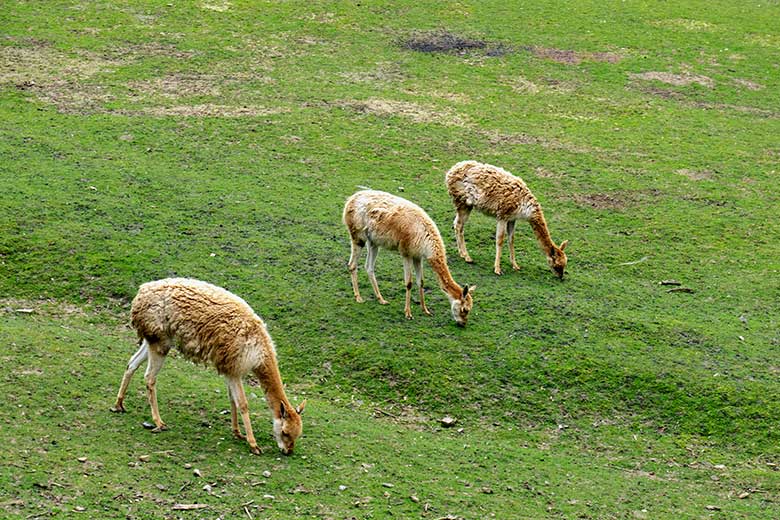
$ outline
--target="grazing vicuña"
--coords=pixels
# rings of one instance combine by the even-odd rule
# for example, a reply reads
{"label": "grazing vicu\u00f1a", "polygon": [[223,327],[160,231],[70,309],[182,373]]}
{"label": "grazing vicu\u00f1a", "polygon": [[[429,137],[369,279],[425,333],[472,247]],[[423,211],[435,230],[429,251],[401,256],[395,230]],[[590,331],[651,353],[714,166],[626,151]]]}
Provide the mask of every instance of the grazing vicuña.
{"label": "grazing vicu\u00f1a", "polygon": [[412,269],[414,269],[419,292],[420,304],[425,314],[431,315],[425,304],[422,259],[427,260],[437,277],[441,288],[449,299],[453,318],[459,326],[465,326],[473,304],[472,295],[475,287],[461,286],[454,281],[448,268],[444,244],[437,227],[423,209],[407,200],[382,191],[364,190],[353,194],[346,202],[343,213],[343,221],[347,227],[351,238],[351,255],[349,264],[354,294],[357,301],[362,302],[358,287],[357,272],[357,262],[363,247],[367,247],[366,269],[375,294],[381,304],[387,303],[380,293],[374,272],[374,268],[379,248],[398,250],[403,259],[406,291],[405,314],[408,319],[412,319],[411,306]]}
{"label": "grazing vicu\u00f1a", "polygon": [[302,430],[301,414],[306,402],[294,409],[286,397],[278,367],[274,344],[263,322],[243,299],[219,287],[197,280],[181,278],[171,278],[142,284],[132,303],[131,313],[132,323],[140,340],[140,347],[129,361],[112,411],[125,412],[123,401],[131,378],[142,362],[148,358],[145,381],[156,433],[166,429],[158,410],[155,386],[157,375],[171,347],[175,345],[185,357],[193,361],[212,365],[226,378],[231,407],[232,430],[236,437],[244,439],[238,427],[237,408],[241,413],[247,440],[253,453],[260,454],[252,429],[242,377],[251,372],[259,379],[273,416],[273,435],[280,449],[286,454],[291,453]]}
{"label": "grazing vicu\u00f1a", "polygon": [[559,278],[563,278],[567,260],[564,250],[569,240],[564,241],[558,246],[552,241],[541,206],[522,179],[498,167],[474,161],[463,161],[454,165],[446,174],[446,185],[457,212],[454,221],[457,245],[460,256],[471,264],[472,260],[467,250],[463,233],[465,224],[472,210],[476,209],[481,212],[497,219],[496,244],[496,253],[494,265],[494,273],[501,275],[500,259],[503,243],[508,233],[510,261],[514,270],[520,269],[515,260],[514,241],[515,224],[518,219],[528,221],[535,234],[540,247],[547,258],[549,266]]}

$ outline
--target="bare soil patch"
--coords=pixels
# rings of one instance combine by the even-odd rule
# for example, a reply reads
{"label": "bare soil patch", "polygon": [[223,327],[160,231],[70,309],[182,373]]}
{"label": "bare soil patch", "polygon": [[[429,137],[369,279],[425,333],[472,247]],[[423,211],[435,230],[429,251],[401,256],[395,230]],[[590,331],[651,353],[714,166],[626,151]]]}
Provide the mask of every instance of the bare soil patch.
{"label": "bare soil patch", "polygon": [[571,198],[577,205],[588,207],[599,210],[621,210],[661,196],[662,192],[659,190],[646,190],[642,191],[618,191],[607,193],[574,194]]}
{"label": "bare soil patch", "polygon": [[629,78],[646,81],[656,81],[677,86],[686,86],[695,83],[708,88],[714,87],[714,81],[707,76],[694,74],[687,72],[677,74],[666,72],[649,71],[641,73],[630,73]]}
{"label": "bare soil patch", "polygon": [[417,52],[430,53],[440,53],[463,54],[473,51],[482,51],[489,56],[502,56],[511,52],[511,48],[503,44],[479,39],[467,38],[445,30],[420,32],[400,41],[398,45],[403,48]]}
{"label": "bare soil patch", "polygon": [[538,58],[545,59],[568,65],[578,65],[584,61],[616,63],[622,60],[622,55],[611,52],[581,52],[577,51],[552,48],[537,47],[528,48],[532,54]]}

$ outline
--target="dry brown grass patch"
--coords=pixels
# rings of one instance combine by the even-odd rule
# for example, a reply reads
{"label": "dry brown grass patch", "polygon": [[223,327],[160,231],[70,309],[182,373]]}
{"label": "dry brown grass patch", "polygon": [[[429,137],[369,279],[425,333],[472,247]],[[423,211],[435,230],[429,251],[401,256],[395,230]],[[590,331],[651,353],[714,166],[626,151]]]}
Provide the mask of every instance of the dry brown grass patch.
{"label": "dry brown grass patch", "polygon": [[221,84],[225,79],[213,75],[187,74],[173,74],[168,76],[141,81],[133,81],[128,84],[129,87],[143,94],[155,96],[159,96],[170,99],[195,96],[219,96],[221,93]]}
{"label": "dry brown grass patch", "polygon": [[686,86],[695,83],[708,88],[714,87],[714,81],[709,77],[702,75],[693,74],[689,72],[685,72],[677,74],[666,72],[649,71],[641,73],[630,73],[629,78],[646,81],[657,81],[676,86]]}
{"label": "dry brown grass patch", "polygon": [[67,79],[75,80],[89,78],[99,73],[112,70],[119,62],[83,51],[74,56],[63,53],[43,43],[39,43],[33,47],[0,46],[0,84],[14,84],[19,85],[40,84]]}
{"label": "dry brown grass patch", "polygon": [[373,98],[366,100],[349,100],[338,102],[335,106],[341,106],[358,112],[382,117],[397,116],[407,118],[416,123],[434,123],[449,126],[456,126],[465,127],[470,125],[467,117],[445,108],[431,107],[411,102]]}
{"label": "dry brown grass patch", "polygon": [[258,106],[237,106],[210,104],[201,104],[197,105],[182,105],[162,107],[144,107],[130,111],[122,111],[121,113],[127,115],[146,115],[162,117],[169,116],[194,117],[259,117],[289,112],[290,110],[286,108],[269,108]]}
{"label": "dry brown grass patch", "polygon": [[712,171],[708,170],[697,170],[683,169],[679,169],[674,172],[695,181],[712,179],[714,175]]}
{"label": "dry brown grass patch", "polygon": [[531,47],[530,50],[532,54],[538,58],[545,59],[568,65],[578,65],[584,61],[615,63],[621,61],[623,57],[619,54],[612,52],[581,52],[577,51],[552,48],[538,47]]}
{"label": "dry brown grass patch", "polygon": [[747,88],[749,90],[756,91],[761,90],[765,87],[763,85],[747,80],[738,78],[734,78],[732,81],[736,84],[743,87]]}

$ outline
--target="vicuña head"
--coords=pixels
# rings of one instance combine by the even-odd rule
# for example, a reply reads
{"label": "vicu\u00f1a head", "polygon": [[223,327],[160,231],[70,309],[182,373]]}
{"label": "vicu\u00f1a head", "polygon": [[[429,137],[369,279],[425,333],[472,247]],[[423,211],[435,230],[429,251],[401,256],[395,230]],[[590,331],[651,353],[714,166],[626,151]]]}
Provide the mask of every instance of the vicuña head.
{"label": "vicu\u00f1a head", "polygon": [[451,310],[453,318],[458,326],[463,327],[467,326],[468,316],[473,306],[473,302],[471,293],[476,289],[476,286],[469,287],[469,285],[464,285],[460,298],[451,298]]}
{"label": "vicu\u00f1a head", "polygon": [[548,264],[553,272],[561,279],[563,279],[565,268],[567,264],[567,257],[564,251],[568,243],[568,240],[564,240],[559,246],[552,245],[547,254],[547,258]]}
{"label": "vicu\u00f1a head", "polygon": [[306,401],[304,400],[298,407],[294,409],[286,407],[284,403],[280,401],[279,416],[274,418],[273,425],[273,434],[279,448],[286,456],[293,452],[296,439],[302,434],[302,422],[301,417],[305,407]]}

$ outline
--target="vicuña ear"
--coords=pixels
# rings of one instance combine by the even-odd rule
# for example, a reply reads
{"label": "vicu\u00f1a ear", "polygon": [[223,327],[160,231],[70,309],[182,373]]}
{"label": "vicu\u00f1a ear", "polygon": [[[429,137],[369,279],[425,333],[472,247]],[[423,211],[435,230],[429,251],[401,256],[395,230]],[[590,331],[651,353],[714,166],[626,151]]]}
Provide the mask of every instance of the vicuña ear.
{"label": "vicu\u00f1a ear", "polygon": [[285,406],[283,402],[280,402],[280,416],[283,420],[284,419],[287,417],[287,414]]}
{"label": "vicu\u00f1a ear", "polygon": [[565,240],[561,243],[560,248],[562,250],[564,250],[566,247],[569,241],[567,240]]}
{"label": "vicu\u00f1a ear", "polygon": [[469,287],[467,283],[466,285],[464,285],[462,292],[462,298],[466,298],[469,292]]}
{"label": "vicu\u00f1a ear", "polygon": [[470,286],[469,287],[469,294],[473,294],[475,291],[477,287],[477,285],[472,285]]}
{"label": "vicu\u00f1a ear", "polygon": [[550,248],[549,255],[552,259],[553,258],[555,257],[556,253],[555,245]]}
{"label": "vicu\u00f1a ear", "polygon": [[304,411],[306,403],[306,400],[304,400],[304,401],[300,403],[298,407],[296,408],[296,412],[300,415],[302,415]]}

